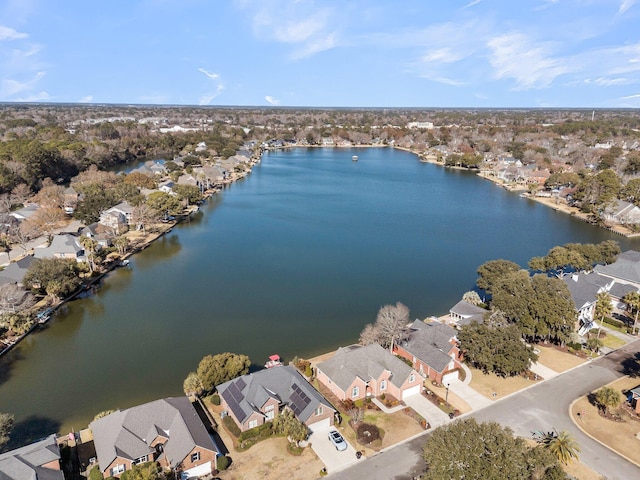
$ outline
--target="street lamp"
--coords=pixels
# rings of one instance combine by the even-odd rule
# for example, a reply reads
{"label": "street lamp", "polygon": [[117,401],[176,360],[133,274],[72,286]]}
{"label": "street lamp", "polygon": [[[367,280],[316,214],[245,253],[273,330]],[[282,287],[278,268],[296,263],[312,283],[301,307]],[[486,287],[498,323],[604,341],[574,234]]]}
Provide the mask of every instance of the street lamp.
{"label": "street lamp", "polygon": [[445,404],[448,404],[448,396],[450,384],[449,382],[447,385],[446,383],[446,391],[445,400]]}

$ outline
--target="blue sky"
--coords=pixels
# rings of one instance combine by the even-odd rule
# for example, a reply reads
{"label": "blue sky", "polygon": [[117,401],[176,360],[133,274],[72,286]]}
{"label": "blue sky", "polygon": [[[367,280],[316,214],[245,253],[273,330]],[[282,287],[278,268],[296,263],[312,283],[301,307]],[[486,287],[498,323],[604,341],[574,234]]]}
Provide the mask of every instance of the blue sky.
{"label": "blue sky", "polygon": [[0,101],[122,103],[211,105],[357,107],[574,107],[599,108],[640,107],[640,0],[338,0],[85,0],[0,0]]}

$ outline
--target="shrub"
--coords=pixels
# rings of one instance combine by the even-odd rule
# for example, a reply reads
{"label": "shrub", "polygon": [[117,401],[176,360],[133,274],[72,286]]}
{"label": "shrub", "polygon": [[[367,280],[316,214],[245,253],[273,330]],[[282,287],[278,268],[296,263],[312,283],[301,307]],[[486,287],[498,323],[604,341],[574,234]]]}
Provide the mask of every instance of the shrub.
{"label": "shrub", "polygon": [[241,444],[250,439],[254,439],[255,438],[260,439],[269,438],[272,434],[272,422],[267,422],[259,426],[245,431],[240,434],[238,439]]}
{"label": "shrub", "polygon": [[313,375],[313,369],[310,363],[307,363],[306,367],[305,368],[305,376],[310,377]]}
{"label": "shrub", "polygon": [[221,471],[222,471],[226,470],[229,466],[231,462],[230,458],[226,456],[221,456],[217,457],[217,469]]}
{"label": "shrub", "polygon": [[236,423],[233,418],[227,415],[223,419],[223,423],[224,425],[231,434],[236,437],[236,438],[240,436],[242,432],[241,433],[240,429]]}
{"label": "shrub", "polygon": [[625,328],[626,324],[623,322],[619,320],[608,317],[605,317],[603,322],[606,324],[619,328]]}
{"label": "shrub", "polygon": [[573,349],[575,351],[580,351],[582,348],[582,344],[579,342],[567,342],[567,344],[566,344],[569,349]]}
{"label": "shrub", "polygon": [[217,394],[213,394],[211,397],[211,403],[216,406],[219,406],[221,403],[220,396]]}
{"label": "shrub", "polygon": [[92,468],[91,469],[89,473],[89,480],[103,480],[103,476],[98,465],[97,465]]}
{"label": "shrub", "polygon": [[362,423],[356,428],[357,439],[358,443],[364,445],[368,445],[376,440],[380,439],[380,432],[377,426],[372,424]]}

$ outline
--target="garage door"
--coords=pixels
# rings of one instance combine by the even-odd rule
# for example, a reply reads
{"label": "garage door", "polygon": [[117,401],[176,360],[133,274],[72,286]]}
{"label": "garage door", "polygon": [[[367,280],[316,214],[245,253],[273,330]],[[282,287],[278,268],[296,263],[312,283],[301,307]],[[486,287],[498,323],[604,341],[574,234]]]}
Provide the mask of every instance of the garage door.
{"label": "garage door", "polygon": [[458,378],[458,372],[456,371],[448,373],[444,375],[443,374],[443,379],[442,383],[446,385],[449,382],[453,380],[457,380]]}
{"label": "garage door", "polygon": [[311,431],[324,430],[328,429],[331,425],[331,420],[330,418],[326,418],[326,419],[313,423],[308,426]]}
{"label": "garage door", "polygon": [[417,385],[415,386],[407,389],[403,391],[403,400],[408,397],[414,395],[418,394],[420,393],[421,385]]}
{"label": "garage door", "polygon": [[211,461],[204,464],[182,472],[181,477],[184,479],[203,476],[211,474],[212,469],[211,466]]}

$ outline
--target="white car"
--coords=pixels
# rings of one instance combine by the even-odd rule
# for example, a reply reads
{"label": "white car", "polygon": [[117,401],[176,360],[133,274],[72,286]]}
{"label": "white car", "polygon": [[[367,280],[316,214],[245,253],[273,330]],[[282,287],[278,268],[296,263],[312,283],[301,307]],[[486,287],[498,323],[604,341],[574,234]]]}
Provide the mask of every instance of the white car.
{"label": "white car", "polygon": [[338,451],[343,451],[347,449],[347,443],[339,432],[335,430],[333,430],[329,432],[328,437],[329,439],[333,444]]}

